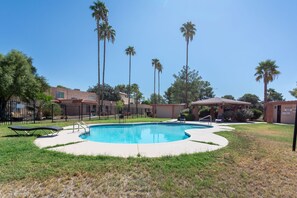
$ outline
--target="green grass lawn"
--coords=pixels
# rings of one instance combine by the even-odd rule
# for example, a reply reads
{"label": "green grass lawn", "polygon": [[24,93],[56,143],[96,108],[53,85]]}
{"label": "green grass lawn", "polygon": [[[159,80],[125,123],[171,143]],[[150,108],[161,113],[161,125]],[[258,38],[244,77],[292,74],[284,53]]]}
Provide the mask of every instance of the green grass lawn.
{"label": "green grass lawn", "polygon": [[[293,127],[288,125],[254,124],[250,125],[235,125],[235,132],[222,132],[218,134],[227,138],[230,142],[228,146],[217,151],[172,157],[154,158],[120,158],[99,156],[95,157],[87,156],[75,156],[37,148],[33,142],[36,136],[17,136],[5,126],[0,126],[0,195],[23,197],[29,194],[36,196],[97,196],[130,196],[142,197],[146,196],[161,197],[247,197],[256,196],[273,197],[289,197],[295,196],[297,171],[295,167],[297,163],[297,154],[291,151],[291,146]],[[164,121],[150,118],[141,119],[126,120],[129,122]],[[61,126],[71,125],[71,121],[67,123],[54,123]]]}

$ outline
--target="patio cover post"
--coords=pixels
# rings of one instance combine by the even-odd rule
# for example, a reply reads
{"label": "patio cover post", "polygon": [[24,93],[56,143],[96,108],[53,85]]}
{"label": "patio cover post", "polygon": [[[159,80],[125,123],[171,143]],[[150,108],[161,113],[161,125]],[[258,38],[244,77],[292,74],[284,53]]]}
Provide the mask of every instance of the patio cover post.
{"label": "patio cover post", "polygon": [[222,116],[224,112],[224,102],[222,105],[218,105],[218,117],[219,115]]}
{"label": "patio cover post", "polygon": [[212,119],[216,119],[215,118],[214,105],[211,105],[211,107],[210,114]]}
{"label": "patio cover post", "polygon": [[296,149],[296,145],[297,131],[297,104],[296,104],[295,119],[294,131],[293,140],[293,151],[297,150]]}

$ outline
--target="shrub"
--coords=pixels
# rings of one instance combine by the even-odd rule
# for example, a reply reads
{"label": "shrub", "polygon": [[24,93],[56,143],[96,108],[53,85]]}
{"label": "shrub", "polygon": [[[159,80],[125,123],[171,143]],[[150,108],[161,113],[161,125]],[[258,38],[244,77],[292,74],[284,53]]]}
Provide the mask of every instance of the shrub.
{"label": "shrub", "polygon": [[124,102],[121,100],[120,100],[116,102],[116,107],[117,111],[121,111],[124,107]]}
{"label": "shrub", "polygon": [[202,108],[199,112],[199,116],[200,118],[204,117],[208,115],[210,115],[210,108],[208,107],[202,107]]}
{"label": "shrub", "polygon": [[235,114],[235,117],[236,121],[242,122],[246,122],[247,119],[251,119],[253,117],[253,113],[252,110],[248,109],[240,109],[242,110],[237,110]]}
{"label": "shrub", "polygon": [[185,114],[186,121],[194,121],[195,120],[195,116],[192,114]]}
{"label": "shrub", "polygon": [[183,114],[187,114],[190,113],[190,109],[188,108],[184,109],[180,112]]}
{"label": "shrub", "polygon": [[231,121],[234,116],[234,112],[232,111],[225,111],[222,115],[224,122],[226,122]]}
{"label": "shrub", "polygon": [[251,109],[253,113],[253,115],[252,119],[255,120],[259,119],[261,117],[262,113],[263,112],[257,109]]}
{"label": "shrub", "polygon": [[44,115],[47,119],[48,118],[52,116],[52,104],[53,106],[53,115],[56,116],[61,115],[61,108],[59,104],[55,103],[47,102],[49,103],[46,103],[43,109],[43,117]]}

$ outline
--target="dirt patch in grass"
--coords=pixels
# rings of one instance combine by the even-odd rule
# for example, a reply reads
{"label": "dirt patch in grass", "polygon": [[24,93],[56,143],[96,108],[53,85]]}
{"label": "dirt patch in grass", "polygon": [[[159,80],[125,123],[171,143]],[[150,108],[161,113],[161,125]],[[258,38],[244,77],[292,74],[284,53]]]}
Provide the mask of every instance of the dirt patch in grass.
{"label": "dirt patch in grass", "polygon": [[247,149],[245,154],[236,155],[234,152],[224,154],[224,158],[231,158],[233,162],[229,164],[227,164],[223,172],[219,172],[215,177],[216,182],[214,182],[210,188],[202,190],[202,194],[211,196],[215,194],[217,195],[229,197],[296,197],[297,182],[296,184],[297,172],[296,166],[297,162],[297,154],[291,151],[291,145],[287,143],[257,138],[247,133],[236,133],[240,136],[245,136],[251,140],[251,143],[249,149]]}
{"label": "dirt patch in grass", "polygon": [[10,183],[10,186],[5,185],[1,187],[0,193],[10,198],[12,194],[15,197],[40,197],[44,196],[49,197],[122,197],[120,196],[129,197],[144,197],[152,195],[152,192],[150,192],[149,188],[146,184],[148,179],[145,175],[146,174],[142,174],[141,181],[137,175],[137,173],[128,172],[124,173],[119,173],[115,172],[113,173],[106,173],[102,175],[98,174],[96,175],[92,175],[88,173],[79,173],[74,175],[70,175],[61,177],[48,179],[43,181],[27,181],[25,184],[24,181],[19,181]]}

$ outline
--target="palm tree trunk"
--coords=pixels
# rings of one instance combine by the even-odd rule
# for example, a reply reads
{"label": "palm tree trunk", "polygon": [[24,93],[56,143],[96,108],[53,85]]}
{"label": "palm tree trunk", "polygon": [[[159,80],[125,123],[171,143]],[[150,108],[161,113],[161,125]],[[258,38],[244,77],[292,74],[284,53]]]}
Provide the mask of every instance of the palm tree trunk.
{"label": "palm tree trunk", "polygon": [[97,112],[100,120],[100,114],[101,110],[100,105],[100,29],[99,20],[97,20],[97,35],[98,39],[97,37],[98,41],[98,82],[97,86],[98,90],[97,96],[98,94],[98,108]]}
{"label": "palm tree trunk", "polygon": [[188,50],[189,40],[187,40],[186,45],[186,83],[185,87],[186,95],[185,93],[186,103],[186,107],[188,107]]}
{"label": "palm tree trunk", "polygon": [[153,114],[154,118],[155,116],[156,109],[155,111],[156,107],[156,92],[155,88],[156,80],[156,67],[154,67],[154,98],[153,96],[154,101],[154,105],[153,112],[154,110]]}
{"label": "palm tree trunk", "polygon": [[160,103],[160,71],[158,71],[158,103]]}
{"label": "palm tree trunk", "polygon": [[101,107],[103,107],[104,95],[104,91],[105,75],[105,68],[106,52],[106,36],[104,39],[104,44],[103,59],[103,71],[102,76],[103,74],[102,78],[102,82],[101,97]]}
{"label": "palm tree trunk", "polygon": [[130,90],[131,78],[131,53],[129,56],[129,80],[128,95],[128,112],[130,112],[130,92],[131,88]]}
{"label": "palm tree trunk", "polygon": [[138,100],[137,96],[135,101],[136,101],[135,105],[136,103],[136,113],[138,118]]}
{"label": "palm tree trunk", "polygon": [[264,100],[263,115],[263,120],[266,121],[266,109],[267,95],[267,84],[268,84],[266,79],[264,76]]}

